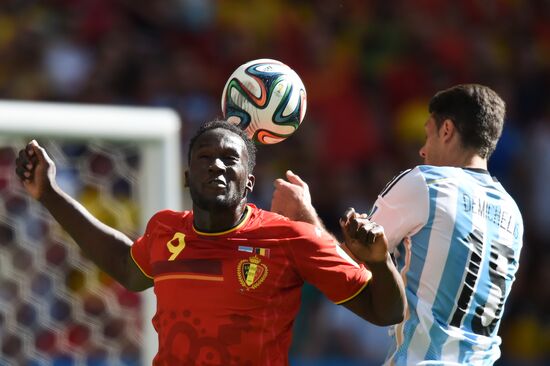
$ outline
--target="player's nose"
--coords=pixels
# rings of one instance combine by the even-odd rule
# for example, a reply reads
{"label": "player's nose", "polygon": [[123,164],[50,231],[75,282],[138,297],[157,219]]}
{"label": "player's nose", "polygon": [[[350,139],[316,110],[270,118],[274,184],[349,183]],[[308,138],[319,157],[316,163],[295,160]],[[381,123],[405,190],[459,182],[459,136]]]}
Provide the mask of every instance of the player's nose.
{"label": "player's nose", "polygon": [[214,171],[225,170],[225,165],[222,159],[218,158],[215,158],[210,161],[209,168],[210,171]]}
{"label": "player's nose", "polygon": [[423,146],[419,149],[419,153],[420,157],[425,158],[426,158],[425,146]]}

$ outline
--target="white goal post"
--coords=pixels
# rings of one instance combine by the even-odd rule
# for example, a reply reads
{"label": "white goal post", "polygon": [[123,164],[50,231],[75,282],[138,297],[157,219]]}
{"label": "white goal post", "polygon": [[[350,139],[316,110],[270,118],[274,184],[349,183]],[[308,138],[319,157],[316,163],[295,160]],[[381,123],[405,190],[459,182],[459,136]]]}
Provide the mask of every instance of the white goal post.
{"label": "white goal post", "polygon": [[[61,138],[65,140],[86,141],[90,139],[117,142],[131,142],[137,144],[142,157],[142,168],[139,180],[140,218],[142,229],[155,211],[167,208],[178,210],[190,206],[182,197],[180,135],[180,119],[174,111],[164,108],[127,107],[38,102],[10,101],[0,101],[0,143],[16,138]],[[144,365],[150,365],[158,347],[156,334],[151,324],[156,305],[153,293],[151,289],[143,293],[143,350],[141,358]]]}

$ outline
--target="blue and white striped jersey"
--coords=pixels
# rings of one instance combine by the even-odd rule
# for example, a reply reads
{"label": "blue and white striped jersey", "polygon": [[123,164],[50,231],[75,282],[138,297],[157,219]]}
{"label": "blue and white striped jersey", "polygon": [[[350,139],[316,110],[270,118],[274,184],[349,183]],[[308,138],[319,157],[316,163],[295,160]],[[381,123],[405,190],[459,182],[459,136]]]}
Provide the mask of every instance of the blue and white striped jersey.
{"label": "blue and white striped jersey", "polygon": [[500,338],[497,333],[504,306],[517,270],[523,234],[522,217],[516,204],[502,186],[485,171],[450,167],[439,167],[423,165],[404,172],[394,179],[378,197],[371,214],[372,220],[383,226],[405,285],[408,305],[405,321],[393,328],[395,344],[388,357],[386,365],[492,365],[500,356]]}

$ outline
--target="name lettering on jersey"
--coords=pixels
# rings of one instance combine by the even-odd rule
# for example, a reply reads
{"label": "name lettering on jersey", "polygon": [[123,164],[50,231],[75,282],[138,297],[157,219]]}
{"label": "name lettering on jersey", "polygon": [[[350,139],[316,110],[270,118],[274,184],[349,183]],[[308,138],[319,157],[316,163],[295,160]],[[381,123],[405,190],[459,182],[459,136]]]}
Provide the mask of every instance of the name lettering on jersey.
{"label": "name lettering on jersey", "polygon": [[167,260],[172,261],[176,259],[178,255],[182,252],[186,245],[185,242],[185,234],[184,234],[180,232],[176,232],[172,238],[171,240],[170,240],[166,243],[168,251],[172,254]]}
{"label": "name lettering on jersey", "polygon": [[237,271],[238,280],[242,286],[248,290],[255,289],[263,283],[266,278],[268,274],[268,268],[265,264],[261,263],[261,258],[256,255],[249,258],[241,260],[238,264]]}
{"label": "name lettering on jersey", "polygon": [[512,215],[506,211],[499,205],[494,204],[480,197],[473,197],[463,192],[463,205],[465,212],[470,212],[481,217],[498,226],[502,229],[511,234],[516,238],[519,236],[519,225]]}

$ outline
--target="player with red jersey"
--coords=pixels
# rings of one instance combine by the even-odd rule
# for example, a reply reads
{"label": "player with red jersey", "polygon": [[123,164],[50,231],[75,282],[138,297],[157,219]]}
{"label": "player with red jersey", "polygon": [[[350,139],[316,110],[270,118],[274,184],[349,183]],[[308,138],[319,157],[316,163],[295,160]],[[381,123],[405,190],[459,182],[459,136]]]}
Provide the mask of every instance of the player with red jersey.
{"label": "player with red jersey", "polygon": [[[212,362],[223,365],[239,364],[264,365],[278,365],[285,364],[291,339],[291,328],[300,304],[301,289],[305,279],[317,287],[336,303],[345,302],[362,290],[370,278],[370,273],[346,257],[336,242],[324,232],[312,226],[290,221],[282,216],[248,205],[244,219],[237,227],[221,233],[205,233],[193,228],[193,212],[162,211],[153,217],[144,236],[132,246],[132,256],[145,273],[154,280],[158,303],[154,324],[159,334],[161,352],[157,357],[173,364],[187,358]],[[239,355],[238,359],[231,355]]]}
{"label": "player with red jersey", "polygon": [[403,285],[387,251],[387,241],[380,227],[350,210],[341,222],[346,245],[360,263],[365,262],[369,269],[350,258],[337,242],[321,228],[304,223],[294,222],[280,215],[259,209],[247,203],[246,196],[253,189],[255,177],[251,174],[255,161],[255,147],[241,130],[223,121],[205,124],[190,142],[189,163],[186,179],[193,202],[193,210],[184,212],[162,211],[152,217],[143,236],[133,243],[123,234],[99,222],[73,199],[59,189],[55,181],[55,166],[44,150],[34,141],[19,153],[16,171],[28,192],[45,206],[75,240],[88,257],[127,288],[137,291],[154,286],[158,304],[153,323],[159,334],[159,350],[154,365],[287,365],[292,325],[300,304],[301,288],[305,280],[316,286],[333,301],[342,304],[369,321],[381,325],[393,324],[402,320],[405,304]]}

